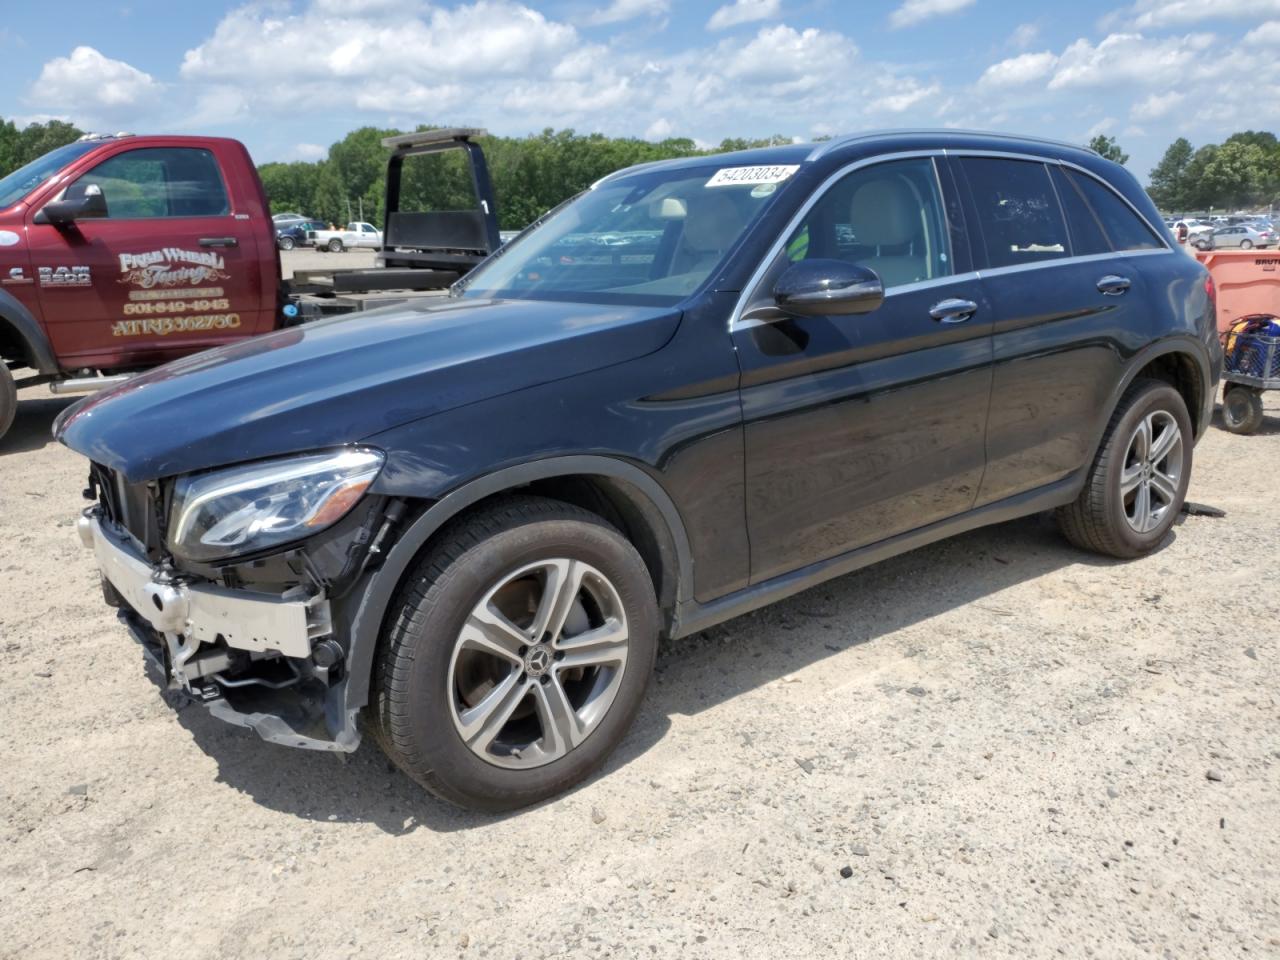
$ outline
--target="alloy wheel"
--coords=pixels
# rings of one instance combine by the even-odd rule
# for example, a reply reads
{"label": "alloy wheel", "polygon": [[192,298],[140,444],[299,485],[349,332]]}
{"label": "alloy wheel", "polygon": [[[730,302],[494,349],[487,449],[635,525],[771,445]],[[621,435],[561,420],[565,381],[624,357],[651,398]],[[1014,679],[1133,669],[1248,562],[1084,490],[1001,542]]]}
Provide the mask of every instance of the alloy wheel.
{"label": "alloy wheel", "polygon": [[510,768],[531,768],[554,762],[579,745],[598,727],[616,698],[628,658],[628,625],[619,592],[599,570],[578,560],[555,557],[521,567],[492,586],[472,611],[454,643],[447,679],[454,728],[472,752],[490,764]]}
{"label": "alloy wheel", "polygon": [[1129,441],[1120,480],[1120,489],[1126,521],[1134,531],[1144,535],[1157,528],[1164,520],[1180,494],[1183,466],[1183,437],[1176,419],[1166,410],[1155,410],[1140,421]]}

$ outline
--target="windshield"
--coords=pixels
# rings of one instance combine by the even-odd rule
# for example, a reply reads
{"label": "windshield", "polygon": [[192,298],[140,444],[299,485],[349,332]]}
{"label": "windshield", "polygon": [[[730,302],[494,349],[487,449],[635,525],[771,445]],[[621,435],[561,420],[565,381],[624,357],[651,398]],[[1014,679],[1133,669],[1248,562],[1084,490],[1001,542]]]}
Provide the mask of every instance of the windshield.
{"label": "windshield", "polygon": [[6,176],[0,180],[0,208],[6,208],[22,199],[43,182],[73,161],[98,146],[100,142],[85,141],[72,143],[56,149],[45,154]]}
{"label": "windshield", "polygon": [[798,169],[794,166],[727,167],[720,163],[703,166],[643,171],[604,182],[551,213],[545,221],[503,250],[459,284],[455,291],[462,296],[662,305],[675,304],[697,289],[775,196],[783,182]]}

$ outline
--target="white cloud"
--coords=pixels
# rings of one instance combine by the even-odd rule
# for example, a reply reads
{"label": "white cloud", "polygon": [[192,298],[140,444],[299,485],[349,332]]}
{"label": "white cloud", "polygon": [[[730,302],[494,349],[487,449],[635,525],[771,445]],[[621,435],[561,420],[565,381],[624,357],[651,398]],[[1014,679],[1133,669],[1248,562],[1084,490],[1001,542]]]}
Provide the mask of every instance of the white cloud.
{"label": "white cloud", "polygon": [[671,136],[674,128],[670,121],[665,118],[660,117],[651,123],[645,131],[643,135],[645,140],[654,141],[661,141]]}
{"label": "white cloud", "polygon": [[973,4],[976,0],[906,0],[903,4],[892,12],[889,19],[890,26],[895,29],[911,26],[932,18],[957,12]]}
{"label": "white cloud", "polygon": [[45,63],[37,80],[31,89],[29,99],[34,103],[51,106],[81,116],[106,113],[121,114],[149,100],[160,91],[161,85],[150,75],[123,61],[108,58],[93,47],[79,45],[68,56],[56,58]]}
{"label": "white cloud", "polygon": [[1166,93],[1153,93],[1134,105],[1130,112],[1131,118],[1141,120],[1152,120],[1167,116],[1186,100],[1186,95],[1177,91],[1170,91]]}
{"label": "white cloud", "polygon": [[310,143],[297,143],[294,149],[294,155],[296,159],[306,161],[315,161],[323,159],[328,156],[328,148],[321,145]]}
{"label": "white cloud", "polygon": [[1085,135],[1086,139],[1091,139],[1096,136],[1103,134],[1114,127],[1116,121],[1114,117],[1107,116],[1098,121],[1089,128]]}
{"label": "white cloud", "polygon": [[707,22],[707,29],[714,31],[722,30],[745,23],[777,18],[781,12],[781,0],[734,0],[734,2],[717,8]]}
{"label": "white cloud", "polygon": [[1039,25],[1032,23],[1024,23],[1016,27],[1007,41],[1008,45],[1018,49],[1025,49],[1031,46],[1039,36],[1040,30]]}
{"label": "white cloud", "polygon": [[1280,15],[1280,0],[1139,0],[1133,6],[1104,18],[1104,25],[1109,27],[1124,23],[1140,30],[1181,26],[1210,20],[1219,22],[1230,19],[1262,19]]}
{"label": "white cloud", "polygon": [[872,109],[895,113],[902,113],[920,104],[925,101],[938,96],[942,91],[941,86],[935,83],[925,87],[920,87],[909,83],[903,85],[907,88],[894,93],[883,96],[873,102]]}
{"label": "white cloud", "polygon": [[1038,81],[1048,76],[1053,70],[1059,58],[1049,50],[1035,53],[1027,53],[1001,61],[988,67],[978,80],[980,86],[989,88],[1006,87],[1017,87]]}
{"label": "white cloud", "polygon": [[670,5],[669,0],[612,0],[608,7],[599,10],[588,16],[586,22],[595,25],[615,23],[643,17],[659,16],[668,12]]}
{"label": "white cloud", "polygon": [[1160,86],[1206,78],[1217,73],[1221,68],[1209,51],[1216,39],[1212,34],[1198,34],[1149,40],[1140,34],[1110,34],[1096,45],[1082,38],[1069,45],[1059,57],[1056,70],[1049,84],[1050,89],[1131,86]]}
{"label": "white cloud", "polygon": [[1280,45],[1280,21],[1274,20],[1263,23],[1247,33],[1243,39],[1243,43],[1250,46],[1273,47]]}

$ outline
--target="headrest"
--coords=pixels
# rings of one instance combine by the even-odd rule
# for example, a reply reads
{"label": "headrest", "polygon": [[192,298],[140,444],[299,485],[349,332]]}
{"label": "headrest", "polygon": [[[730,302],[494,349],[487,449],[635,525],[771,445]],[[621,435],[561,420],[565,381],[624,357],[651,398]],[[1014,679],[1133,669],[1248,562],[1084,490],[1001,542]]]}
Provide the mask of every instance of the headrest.
{"label": "headrest", "polygon": [[871,246],[888,246],[905,244],[914,239],[919,232],[920,210],[914,193],[901,179],[890,177],[878,177],[859,186],[852,197],[850,207],[850,222],[857,244]]}
{"label": "headrest", "polygon": [[692,196],[688,202],[682,243],[688,250],[700,253],[725,251],[741,230],[745,218],[730,198],[722,193],[709,191]]}

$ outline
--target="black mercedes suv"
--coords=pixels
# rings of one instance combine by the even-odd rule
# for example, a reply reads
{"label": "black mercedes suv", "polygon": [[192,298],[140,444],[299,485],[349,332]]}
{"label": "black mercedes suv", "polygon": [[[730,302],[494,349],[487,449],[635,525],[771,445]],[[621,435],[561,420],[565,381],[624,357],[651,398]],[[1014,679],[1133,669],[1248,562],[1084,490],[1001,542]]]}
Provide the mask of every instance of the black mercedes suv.
{"label": "black mercedes suv", "polygon": [[939,131],[856,135],[819,143],[642,165],[606,177],[510,242],[438,300],[296,327],[161,367],[67,410],[55,428],[61,441],[90,459],[90,505],[78,527],[102,569],[106,598],[147,653],[158,679],[276,744],[353,751],[366,729],[407,774],[441,797],[475,808],[507,809],[554,795],[588,776],[621,740],[639,709],[660,638],[686,635],[878,560],[969,528],[1052,509],[1076,546],[1127,559],[1159,548],[1183,503],[1196,441],[1209,423],[1219,366],[1213,286],[1203,266],[1179,251],[1141,187],[1124,169],[1082,148],[1035,139]]}

